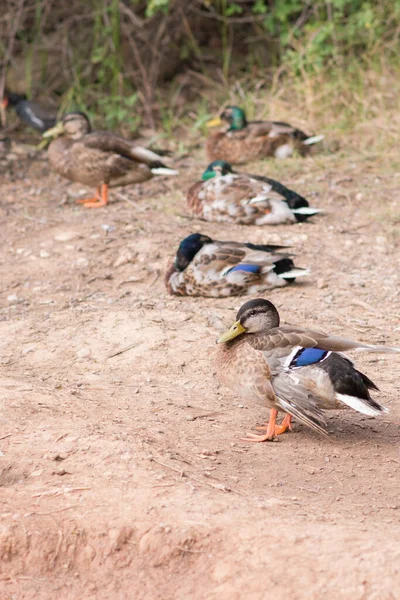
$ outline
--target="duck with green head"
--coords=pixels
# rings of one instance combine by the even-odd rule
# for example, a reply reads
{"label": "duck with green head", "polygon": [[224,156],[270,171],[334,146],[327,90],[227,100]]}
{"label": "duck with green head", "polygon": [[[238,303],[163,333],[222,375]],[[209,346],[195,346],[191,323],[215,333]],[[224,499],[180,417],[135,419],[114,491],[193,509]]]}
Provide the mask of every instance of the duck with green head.
{"label": "duck with green head", "polygon": [[303,156],[309,153],[312,145],[321,140],[324,136],[309,136],[300,130],[284,122],[272,121],[247,121],[244,110],[236,106],[227,106],[218,118],[211,120],[206,124],[210,127],[221,125],[224,120],[228,125],[227,129],[211,134],[207,140],[206,147],[208,159],[212,161],[219,160],[225,160],[232,164],[241,164],[266,157],[286,158],[291,156],[296,152]]}
{"label": "duck with green head", "polygon": [[222,160],[217,160],[210,164],[202,175],[202,180],[193,185],[189,190],[187,196],[188,206],[195,215],[209,221],[226,222],[249,225],[274,225],[284,223],[293,223],[305,220],[311,216],[317,214],[319,210],[308,206],[306,199],[274,180],[260,176],[256,176],[234,172],[230,164]]}
{"label": "duck with green head", "polygon": [[[324,410],[348,408],[369,416],[378,416],[388,411],[370,396],[370,390],[378,390],[377,386],[365,375],[356,369],[351,360],[341,353],[353,350],[381,353],[400,353],[400,348],[374,345],[356,341],[302,327],[281,324],[278,309],[269,301],[262,298],[247,301],[237,313],[235,321],[229,329],[219,337],[215,364],[217,375],[221,382],[246,400],[258,403],[270,409],[269,423],[259,429],[267,431],[262,435],[249,434],[246,441],[268,441],[291,428],[291,420],[293,416],[309,427],[321,433],[326,433]],[[282,425],[276,425],[278,410],[286,413]]]}

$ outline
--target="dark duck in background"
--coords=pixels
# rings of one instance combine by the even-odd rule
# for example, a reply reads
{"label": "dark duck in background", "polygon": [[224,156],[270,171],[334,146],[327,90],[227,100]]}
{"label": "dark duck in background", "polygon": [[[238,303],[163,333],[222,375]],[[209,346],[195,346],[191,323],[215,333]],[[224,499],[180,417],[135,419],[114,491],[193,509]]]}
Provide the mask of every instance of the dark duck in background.
{"label": "dark duck in background", "polygon": [[14,108],[18,116],[23,123],[36,130],[42,133],[53,127],[56,123],[57,113],[56,109],[46,106],[43,104],[32,100],[28,100],[26,94],[20,94],[5,90],[2,102],[4,108],[10,107]]}

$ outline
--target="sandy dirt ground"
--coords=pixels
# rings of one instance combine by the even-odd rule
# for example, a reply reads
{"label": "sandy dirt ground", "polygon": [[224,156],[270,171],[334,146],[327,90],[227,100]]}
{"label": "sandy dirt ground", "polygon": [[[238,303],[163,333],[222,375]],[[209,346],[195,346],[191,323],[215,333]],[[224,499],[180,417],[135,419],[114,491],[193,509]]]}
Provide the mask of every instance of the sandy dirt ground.
{"label": "sandy dirt ground", "polygon": [[257,228],[208,224],[191,218],[185,206],[185,189],[203,172],[205,160],[200,150],[197,157],[179,160],[180,178],[165,178],[112,191],[109,207],[91,211],[73,203],[84,188],[50,173],[45,154],[32,158],[16,154],[0,162],[1,191],[0,378],[0,599],[128,599],[175,600],[310,599],[394,600],[400,598],[399,356],[356,354],[357,364],[381,387],[376,397],[391,411],[378,420],[345,410],[328,415],[330,435],[326,439],[298,424],[276,443],[244,444],[239,439],[268,416],[261,407],[246,404],[216,382],[212,360],[217,334],[230,324],[243,299],[173,298],[164,289],[163,274],[183,236],[198,230],[218,239],[292,244],[298,266],[312,268],[308,279],[267,295],[279,308],[283,320],[375,343],[400,344],[399,195],[400,159],[355,152],[318,155],[283,163],[259,162],[246,169],[279,178],[326,212],[304,225]]}

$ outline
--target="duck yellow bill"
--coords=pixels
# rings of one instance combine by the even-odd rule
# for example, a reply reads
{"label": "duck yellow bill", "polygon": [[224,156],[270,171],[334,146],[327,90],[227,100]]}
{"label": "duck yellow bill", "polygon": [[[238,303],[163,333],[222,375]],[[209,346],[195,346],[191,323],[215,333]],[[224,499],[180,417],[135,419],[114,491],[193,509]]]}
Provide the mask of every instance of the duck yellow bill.
{"label": "duck yellow bill", "polygon": [[221,125],[222,122],[220,117],[216,117],[218,118],[215,118],[206,122],[206,126],[208,127],[212,127]]}
{"label": "duck yellow bill", "polygon": [[53,127],[54,128],[49,129],[42,134],[42,137],[45,138],[57,137],[63,133],[64,133],[64,127],[62,122],[59,122],[58,124]]}
{"label": "duck yellow bill", "polygon": [[224,343],[229,341],[240,335],[246,331],[246,330],[239,321],[236,321],[232,326],[217,339],[217,343]]}
{"label": "duck yellow bill", "polygon": [[47,138],[48,139],[42,139],[40,143],[38,144],[37,144],[36,148],[39,150],[41,150],[47,147],[51,142],[51,140]]}

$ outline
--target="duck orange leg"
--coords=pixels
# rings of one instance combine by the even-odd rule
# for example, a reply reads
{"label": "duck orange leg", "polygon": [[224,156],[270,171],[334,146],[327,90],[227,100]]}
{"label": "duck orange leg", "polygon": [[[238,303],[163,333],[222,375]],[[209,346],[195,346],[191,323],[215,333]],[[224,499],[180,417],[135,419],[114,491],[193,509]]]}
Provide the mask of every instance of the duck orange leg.
{"label": "duck orange leg", "polygon": [[96,195],[92,198],[88,198],[77,200],[77,203],[83,204],[87,208],[95,208],[104,206],[108,204],[108,184],[103,184],[98,188],[96,190]]}
{"label": "duck orange leg", "polygon": [[275,435],[279,435],[289,430],[291,431],[292,429],[291,420],[292,422],[292,415],[288,414],[287,413],[280,425],[276,425],[275,430]]}
{"label": "duck orange leg", "polygon": [[258,442],[271,441],[275,438],[276,419],[279,412],[275,409],[271,408],[270,411],[270,415],[269,422],[264,426],[261,427],[267,431],[264,435],[256,435],[251,433],[247,434],[247,438],[242,438],[242,441],[254,442]]}
{"label": "duck orange leg", "polygon": [[263,435],[258,435],[249,433],[247,438],[242,438],[242,441],[257,442],[272,441],[274,437],[279,435],[287,431],[292,429],[291,423],[292,417],[291,415],[287,414],[280,425],[276,425],[276,419],[279,412],[275,409],[270,409],[270,417],[269,422],[263,426],[255,427],[259,430],[264,430],[267,432]]}

